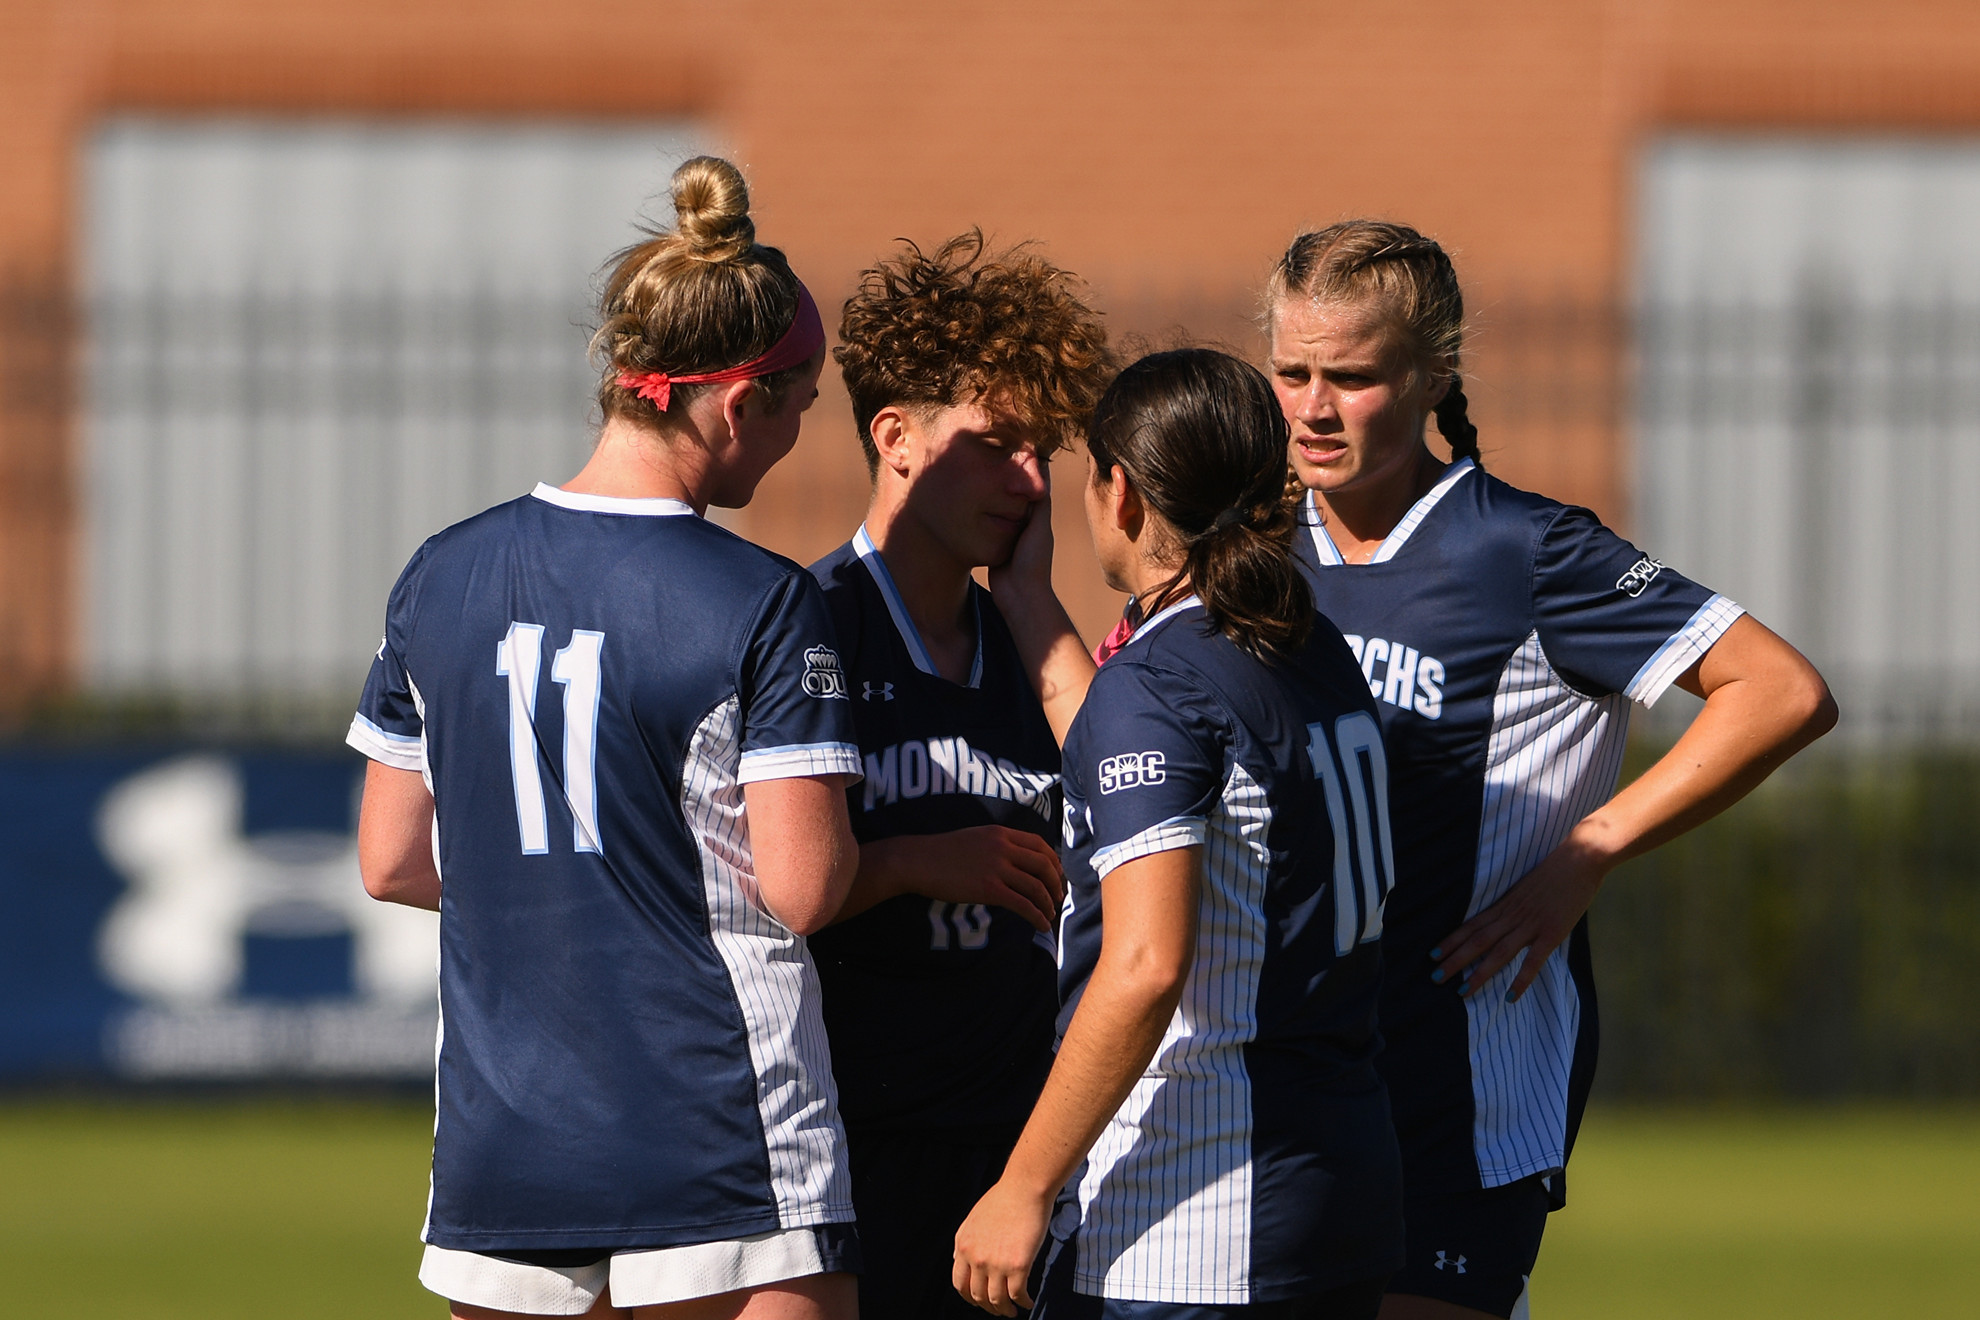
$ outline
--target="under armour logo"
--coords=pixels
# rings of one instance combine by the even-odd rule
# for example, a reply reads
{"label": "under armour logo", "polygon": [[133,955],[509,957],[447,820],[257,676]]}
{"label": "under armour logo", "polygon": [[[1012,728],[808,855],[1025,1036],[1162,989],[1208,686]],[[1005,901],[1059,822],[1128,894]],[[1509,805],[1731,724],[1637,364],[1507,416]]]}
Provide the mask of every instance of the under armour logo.
{"label": "under armour logo", "polygon": [[1444,1270],[1447,1265],[1455,1269],[1456,1273],[1462,1275],[1468,1273],[1465,1267],[1467,1258],[1461,1254],[1457,1255],[1455,1259],[1450,1259],[1445,1251],[1439,1249],[1434,1268],[1440,1271]]}
{"label": "under armour logo", "polygon": [[870,681],[863,681],[863,700],[870,702],[877,698],[884,701],[891,702],[894,698],[894,684],[890,681],[884,682],[877,687]]}

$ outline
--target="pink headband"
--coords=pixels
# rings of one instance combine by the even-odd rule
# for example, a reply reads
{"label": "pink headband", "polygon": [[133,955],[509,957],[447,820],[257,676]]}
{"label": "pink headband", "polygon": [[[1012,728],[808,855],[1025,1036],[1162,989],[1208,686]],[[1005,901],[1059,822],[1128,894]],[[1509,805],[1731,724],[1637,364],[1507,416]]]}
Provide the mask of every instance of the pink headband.
{"label": "pink headband", "polygon": [[750,362],[708,373],[671,375],[665,372],[621,372],[617,378],[618,385],[651,402],[662,414],[668,410],[673,385],[730,382],[759,378],[797,366],[809,360],[824,344],[825,336],[819,312],[807,288],[800,281],[798,307],[792,323],[781,338],[766,352]]}

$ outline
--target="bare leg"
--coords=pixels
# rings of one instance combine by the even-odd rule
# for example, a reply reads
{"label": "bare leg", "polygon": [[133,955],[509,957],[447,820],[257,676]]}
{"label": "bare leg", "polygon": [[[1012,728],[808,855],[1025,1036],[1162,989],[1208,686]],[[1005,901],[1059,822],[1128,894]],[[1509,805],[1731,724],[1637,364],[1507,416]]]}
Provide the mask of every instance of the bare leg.
{"label": "bare leg", "polygon": [[641,1307],[629,1312],[610,1312],[605,1314],[630,1316],[632,1320],[857,1320],[856,1275],[840,1272],[806,1276],[750,1289],[666,1305]]}
{"label": "bare leg", "polygon": [[1391,1293],[1384,1297],[1378,1320],[1499,1320],[1490,1313],[1418,1295]]}
{"label": "bare leg", "polygon": [[[460,1302],[450,1302],[450,1315],[453,1320],[530,1320],[526,1313],[502,1311]],[[588,1312],[584,1313],[585,1320],[630,1320],[632,1312],[611,1305],[608,1289]]]}

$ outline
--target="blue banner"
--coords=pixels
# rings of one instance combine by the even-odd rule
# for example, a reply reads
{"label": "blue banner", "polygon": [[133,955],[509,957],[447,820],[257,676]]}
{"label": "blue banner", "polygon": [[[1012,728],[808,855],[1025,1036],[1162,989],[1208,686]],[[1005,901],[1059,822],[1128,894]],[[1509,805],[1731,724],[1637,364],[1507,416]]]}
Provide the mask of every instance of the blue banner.
{"label": "blue banner", "polygon": [[0,750],[0,1080],[85,1076],[149,1080],[417,1078],[431,1074],[436,1028],[437,917],[369,899],[356,865],[355,817],[364,763],[352,753],[230,752],[207,749],[14,749]]}

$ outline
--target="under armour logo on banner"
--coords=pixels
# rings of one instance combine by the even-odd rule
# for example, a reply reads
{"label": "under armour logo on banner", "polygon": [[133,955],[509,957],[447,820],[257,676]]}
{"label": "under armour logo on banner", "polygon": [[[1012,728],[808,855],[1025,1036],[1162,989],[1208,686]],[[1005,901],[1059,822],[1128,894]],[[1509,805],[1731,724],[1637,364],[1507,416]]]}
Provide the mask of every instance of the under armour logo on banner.
{"label": "under armour logo on banner", "polygon": [[1450,1259],[1445,1251],[1439,1249],[1434,1268],[1442,1272],[1448,1265],[1455,1269],[1456,1273],[1462,1275],[1467,1273],[1466,1266],[1467,1258],[1461,1254],[1457,1255],[1455,1259]]}

